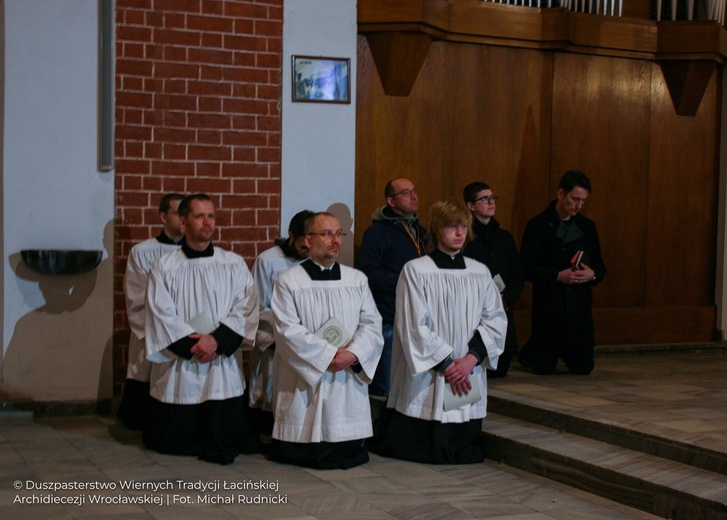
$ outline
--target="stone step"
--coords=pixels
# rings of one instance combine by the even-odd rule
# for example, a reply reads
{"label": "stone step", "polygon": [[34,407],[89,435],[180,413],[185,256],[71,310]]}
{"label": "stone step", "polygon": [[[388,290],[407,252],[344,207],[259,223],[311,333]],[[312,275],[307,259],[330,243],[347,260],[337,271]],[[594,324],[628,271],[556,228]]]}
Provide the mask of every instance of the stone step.
{"label": "stone step", "polygon": [[718,341],[712,342],[667,343],[645,344],[619,344],[595,345],[595,353],[597,357],[612,354],[638,354],[661,353],[706,352],[713,352],[717,351],[725,352],[727,349],[727,343]]}
{"label": "stone step", "polygon": [[605,420],[601,421],[585,417],[578,409],[550,402],[517,395],[490,386],[488,390],[488,411],[566,432],[673,461],[693,466],[700,469],[727,475],[727,453],[661,436],[631,429]]}
{"label": "stone step", "polygon": [[483,423],[486,457],[546,477],[623,504],[672,520],[727,520],[727,476],[645,453],[621,447],[492,412],[489,412]]}
{"label": "stone step", "polygon": [[12,402],[3,400],[0,400],[0,426],[10,425],[25,424],[29,423],[33,421],[34,415],[32,411],[24,410],[20,410],[13,406]]}

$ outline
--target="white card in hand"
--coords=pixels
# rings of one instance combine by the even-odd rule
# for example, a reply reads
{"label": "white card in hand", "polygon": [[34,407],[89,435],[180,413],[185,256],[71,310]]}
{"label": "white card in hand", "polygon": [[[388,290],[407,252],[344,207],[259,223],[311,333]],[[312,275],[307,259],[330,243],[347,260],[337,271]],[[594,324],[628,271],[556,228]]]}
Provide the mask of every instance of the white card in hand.
{"label": "white card in hand", "polygon": [[445,383],[444,396],[444,410],[445,412],[460,408],[466,405],[475,403],[481,400],[481,395],[479,381],[481,374],[471,374],[469,377],[472,387],[467,395],[458,396],[452,392],[451,386],[449,383]]}
{"label": "white card in hand", "polygon": [[332,317],[324,323],[315,333],[318,336],[322,338],[335,347],[339,347],[347,344],[351,338],[351,334],[347,332],[342,323],[334,317]]}
{"label": "white card in hand", "polygon": [[494,276],[493,281],[496,286],[498,290],[498,292],[502,293],[505,289],[506,286],[499,273]]}
{"label": "white card in hand", "polygon": [[208,312],[205,311],[186,323],[193,328],[197,333],[207,335],[212,333],[216,328]]}

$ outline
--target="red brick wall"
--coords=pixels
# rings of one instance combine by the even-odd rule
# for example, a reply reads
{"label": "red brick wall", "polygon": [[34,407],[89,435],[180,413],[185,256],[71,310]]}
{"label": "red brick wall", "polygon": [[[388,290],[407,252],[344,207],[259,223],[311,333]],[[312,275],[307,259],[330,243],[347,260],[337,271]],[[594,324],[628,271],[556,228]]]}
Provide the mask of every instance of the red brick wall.
{"label": "red brick wall", "polygon": [[114,381],[117,392],[125,378],[128,331],[123,292],[123,280],[128,252],[134,244],[157,234],[160,227],[156,205],[164,192],[207,192],[216,203],[216,244],[243,255],[250,263],[278,235],[280,214],[281,68],[283,0],[116,0],[116,157],[115,184],[116,220],[114,286]]}

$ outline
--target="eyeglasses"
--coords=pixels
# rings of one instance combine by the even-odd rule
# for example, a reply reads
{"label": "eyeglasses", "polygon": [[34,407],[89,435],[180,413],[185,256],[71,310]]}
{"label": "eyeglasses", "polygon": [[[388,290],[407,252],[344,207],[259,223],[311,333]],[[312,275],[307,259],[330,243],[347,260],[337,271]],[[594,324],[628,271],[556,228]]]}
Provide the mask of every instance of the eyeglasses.
{"label": "eyeglasses", "polygon": [[398,195],[401,195],[405,197],[411,197],[411,195],[416,195],[418,194],[420,190],[416,188],[412,189],[406,189],[389,195],[389,197],[394,197]]}
{"label": "eyeglasses", "polygon": [[340,238],[348,235],[340,230],[339,230],[335,232],[328,230],[326,230],[326,231],[318,233],[311,232],[307,235],[312,235],[319,236],[323,237],[328,240],[334,237],[336,238]]}
{"label": "eyeglasses", "polygon": [[476,199],[472,202],[481,202],[484,204],[489,203],[493,203],[493,204],[498,200],[498,196],[485,196],[478,199]]}

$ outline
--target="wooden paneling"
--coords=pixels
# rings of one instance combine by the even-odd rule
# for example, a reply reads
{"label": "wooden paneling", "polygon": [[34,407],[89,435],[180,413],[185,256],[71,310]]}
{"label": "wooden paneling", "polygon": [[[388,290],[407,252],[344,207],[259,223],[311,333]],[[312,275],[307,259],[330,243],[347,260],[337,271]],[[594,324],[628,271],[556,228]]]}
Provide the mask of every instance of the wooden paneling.
{"label": "wooden paneling", "polygon": [[359,38],[357,99],[356,179],[355,237],[358,245],[365,230],[371,223],[371,211],[385,203],[383,192],[385,185],[390,179],[403,176],[410,179],[422,190],[419,199],[425,214],[428,207],[439,196],[437,188],[431,184],[431,178],[439,182],[442,171],[441,147],[443,130],[441,122],[441,90],[445,79],[442,74],[443,42],[433,44],[409,97],[385,96],[365,38]]}
{"label": "wooden paneling", "polygon": [[359,21],[364,21],[368,23],[425,23],[432,26],[443,27],[448,26],[451,6],[447,0],[385,0],[373,2],[359,2],[357,6]]}
{"label": "wooden paneling", "polygon": [[383,87],[386,94],[408,96],[410,92],[430,49],[432,39],[429,35],[418,32],[393,32],[376,32],[368,33],[366,37]]}
{"label": "wooden paneling", "polygon": [[645,304],[645,278],[641,275],[646,269],[646,229],[649,158],[649,119],[652,63],[644,61],[558,53],[555,59],[553,90],[553,132],[550,194],[554,194],[561,175],[567,170],[576,169],[585,172],[591,180],[593,190],[584,207],[583,213],[593,219],[598,227],[604,258],[608,271],[605,281],[594,292],[595,304],[602,306],[637,306]]}
{"label": "wooden paneling", "polygon": [[[601,307],[595,308],[593,313],[596,341],[596,345],[647,344],[700,342],[710,342],[715,340],[714,325],[716,318],[716,308],[712,306],[675,306],[671,307],[635,307],[621,308]],[[524,306],[518,306],[515,316],[519,341],[521,346],[530,334],[530,309]]]}
{"label": "wooden paneling", "polygon": [[676,113],[680,115],[695,116],[699,108],[706,89],[717,68],[716,62],[710,60],[660,60],[659,64],[670,93]]}
{"label": "wooden paneling", "polygon": [[[720,95],[720,82],[716,73],[710,80],[694,117],[677,116],[658,63],[654,60],[501,46],[470,42],[434,40],[408,96],[385,96],[365,37],[359,37],[357,120],[356,245],[369,224],[372,210],[384,203],[382,191],[388,179],[406,175],[421,189],[420,216],[426,226],[428,207],[440,197],[461,197],[462,187],[473,180],[486,180],[500,197],[497,217],[519,242],[527,220],[542,210],[554,196],[558,179],[568,169],[582,169],[593,181],[593,191],[583,211],[597,222],[609,275],[595,290],[594,316],[598,343],[645,343],[671,341],[709,341],[715,336],[715,309],[714,302]],[[521,343],[528,338],[530,296],[528,289],[516,306]]]}
{"label": "wooden paneling", "polygon": [[658,31],[658,52],[660,57],[672,59],[676,57],[684,58],[690,55],[699,56],[708,56],[722,63],[727,52],[727,35],[724,30],[718,23],[710,21],[699,22],[695,21],[663,21],[657,23]]}
{"label": "wooden paneling", "polygon": [[635,56],[642,54],[646,57],[652,57],[657,49],[657,29],[655,23],[647,20],[625,19],[603,16],[597,16],[581,13],[569,13],[569,39],[574,46],[598,48],[598,54],[612,53],[611,51],[631,52]]}
{"label": "wooden paneling", "polygon": [[654,65],[652,79],[652,100],[650,134],[650,169],[646,203],[648,207],[647,236],[648,269],[644,274],[647,284],[646,306],[703,305],[714,305],[718,168],[719,82],[715,73],[707,88],[698,112],[694,117],[678,116],[674,111],[665,82],[658,66]]}
{"label": "wooden paneling", "polygon": [[526,223],[526,216],[545,206],[549,199],[547,192],[547,178],[542,175],[549,163],[552,71],[552,55],[537,51],[477,45],[447,44],[444,75],[448,80],[441,98],[443,107],[443,122],[448,138],[444,143],[444,176],[446,180],[441,195],[461,198],[464,185],[477,180],[486,181],[499,197],[496,215],[502,226],[512,231],[518,242]]}
{"label": "wooden paneling", "polygon": [[637,18],[645,20],[650,19],[652,10],[652,4],[651,0],[629,0],[628,2],[624,2],[623,5],[622,16],[625,18]]}
{"label": "wooden paneling", "polygon": [[[558,8],[544,9],[469,0],[360,0],[358,4],[358,27],[361,34],[396,33],[407,34],[410,41],[412,34],[426,35],[436,40],[520,48],[545,49],[574,53],[647,60],[698,60],[724,64],[727,56],[727,30],[715,21],[653,21],[649,19],[650,6],[642,0],[625,10],[623,17],[592,15]],[[391,90],[391,85],[410,85],[421,62],[420,58],[409,60],[404,50],[408,44],[402,45],[394,39],[378,37],[374,54],[379,69],[386,71],[382,78],[387,92],[405,96],[405,89]],[[690,84],[690,95],[684,96],[679,87],[684,73],[670,71],[670,90],[678,95],[675,104],[680,115],[692,115],[701,99],[702,90],[691,88],[704,75],[704,66],[687,67],[688,74],[683,78]],[[398,69],[403,78],[392,77]]]}
{"label": "wooden paneling", "polygon": [[512,5],[498,4],[476,0],[477,1],[457,2],[452,3],[448,40],[461,40],[467,35],[472,38],[491,39],[502,39],[521,42],[517,46],[547,48],[563,46],[568,34],[568,16],[566,11],[559,9],[525,9]]}
{"label": "wooden paneling", "polygon": [[428,205],[441,197],[462,197],[462,190],[467,183],[477,180],[488,182],[501,198],[498,204],[498,218],[504,227],[512,230],[518,242],[527,219],[549,202],[547,171],[549,162],[552,56],[535,51],[439,42],[434,44],[410,96],[404,99],[384,95],[377,78],[368,76],[373,68],[372,58],[366,50],[367,40],[360,39],[357,127],[357,191],[359,203],[356,208],[357,223],[356,230],[357,243],[368,225],[372,209],[383,204],[383,187],[388,180],[397,176],[408,176],[422,191],[420,198],[420,218],[426,225]]}

